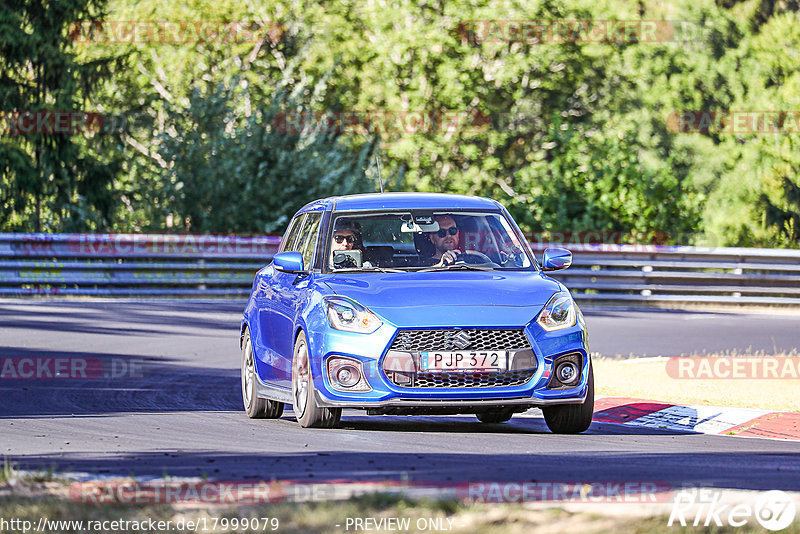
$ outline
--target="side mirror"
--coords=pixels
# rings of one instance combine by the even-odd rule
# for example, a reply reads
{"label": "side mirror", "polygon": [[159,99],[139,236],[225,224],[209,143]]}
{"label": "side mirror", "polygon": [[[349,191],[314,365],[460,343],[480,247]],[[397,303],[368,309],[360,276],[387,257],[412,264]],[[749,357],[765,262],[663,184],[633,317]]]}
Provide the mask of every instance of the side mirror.
{"label": "side mirror", "polygon": [[304,272],[303,258],[301,252],[292,251],[290,252],[282,252],[274,255],[273,259],[273,263],[276,269],[283,272]]}
{"label": "side mirror", "polygon": [[552,271],[556,271],[568,268],[572,262],[572,253],[566,249],[556,248],[549,248],[544,251],[543,257],[542,270],[547,272]]}

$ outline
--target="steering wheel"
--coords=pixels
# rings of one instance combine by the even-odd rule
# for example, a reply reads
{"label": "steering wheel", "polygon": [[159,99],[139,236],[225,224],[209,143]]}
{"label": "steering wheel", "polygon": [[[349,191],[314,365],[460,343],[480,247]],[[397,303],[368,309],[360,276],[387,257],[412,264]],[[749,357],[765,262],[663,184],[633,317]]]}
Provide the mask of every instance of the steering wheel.
{"label": "steering wheel", "polygon": [[491,264],[496,265],[488,256],[480,252],[476,251],[469,251],[471,252],[466,252],[456,255],[455,264],[487,264],[487,263]]}
{"label": "steering wheel", "polygon": [[523,253],[522,250],[515,246],[511,252],[504,251],[500,251],[500,263],[504,266],[513,261],[517,265],[523,265],[522,257]]}

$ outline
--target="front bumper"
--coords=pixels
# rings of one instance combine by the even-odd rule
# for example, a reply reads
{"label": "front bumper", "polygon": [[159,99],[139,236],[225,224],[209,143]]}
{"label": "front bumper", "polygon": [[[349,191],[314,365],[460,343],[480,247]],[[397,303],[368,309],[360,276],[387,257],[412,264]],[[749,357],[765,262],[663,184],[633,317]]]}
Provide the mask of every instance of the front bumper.
{"label": "front bumper", "polygon": [[[535,372],[527,382],[518,385],[497,387],[420,388],[398,386],[390,380],[383,368],[383,362],[399,330],[385,323],[375,334],[367,335],[328,330],[309,341],[312,352],[312,371],[319,406],[368,409],[385,408],[463,408],[489,406],[525,407],[584,403],[587,393],[590,360],[585,325],[579,322],[575,327],[554,332],[547,332],[532,323],[523,328],[536,360]],[[326,360],[336,356],[349,358],[361,362],[363,373],[370,387],[370,391],[356,392],[342,391],[331,386]],[[580,381],[572,388],[552,388],[551,378],[554,360],[561,355],[579,353],[582,361]]]}
{"label": "front bumper", "polygon": [[585,401],[586,395],[585,389],[583,395],[564,398],[544,399],[532,397],[516,397],[485,399],[461,399],[441,398],[413,399],[400,397],[366,403],[362,400],[354,401],[346,401],[330,399],[319,391],[316,392],[318,406],[325,407],[359,408],[366,409],[391,407],[398,408],[415,408],[419,407],[434,408],[446,407],[450,408],[473,407],[512,406],[541,406],[567,404],[581,404]]}

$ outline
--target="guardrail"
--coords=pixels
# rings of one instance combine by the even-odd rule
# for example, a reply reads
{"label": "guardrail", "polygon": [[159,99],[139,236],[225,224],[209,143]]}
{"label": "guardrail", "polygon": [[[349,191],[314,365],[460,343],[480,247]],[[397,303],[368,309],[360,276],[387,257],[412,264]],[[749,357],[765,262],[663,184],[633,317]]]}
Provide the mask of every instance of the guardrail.
{"label": "guardrail", "polygon": [[0,234],[0,295],[87,295],[110,296],[209,296],[214,295],[235,296],[248,294],[255,272],[271,261],[280,241],[280,236],[258,236],[250,237],[217,235],[131,234]]}
{"label": "guardrail", "polygon": [[653,303],[664,305],[676,305],[685,303],[786,306],[800,306],[800,250],[650,245],[584,244],[549,244],[533,243],[532,247],[537,256],[549,246],[561,246],[573,251],[573,263],[571,268],[552,274],[568,286],[577,299],[585,301],[610,302]]}
{"label": "guardrail", "polygon": [[[255,272],[270,261],[279,244],[280,236],[92,234],[0,234],[0,295],[195,296],[244,296],[248,294]],[[800,250],[695,247],[654,245],[578,244],[555,244],[531,243],[538,256],[549,246],[562,246],[573,251],[574,260],[571,268],[551,274],[565,283],[581,301],[671,305],[698,303],[800,306]]]}

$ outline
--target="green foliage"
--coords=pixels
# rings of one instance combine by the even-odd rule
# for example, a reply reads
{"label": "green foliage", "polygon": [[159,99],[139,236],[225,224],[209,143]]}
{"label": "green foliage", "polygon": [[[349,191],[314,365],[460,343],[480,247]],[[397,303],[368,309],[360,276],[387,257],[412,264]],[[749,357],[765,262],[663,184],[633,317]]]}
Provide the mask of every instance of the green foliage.
{"label": "green foliage", "polygon": [[[709,149],[724,156],[710,185],[709,202],[705,209],[705,229],[708,241],[714,244],[741,246],[755,246],[800,247],[795,221],[800,211],[800,206],[792,200],[792,186],[797,184],[800,171],[800,134],[795,126],[794,133],[777,133],[725,134],[711,137],[714,145]],[[742,111],[787,111],[797,113],[800,108],[800,73],[797,68],[800,48],[800,14],[796,10],[782,13],[770,8],[768,20],[763,18],[764,11],[749,12],[745,27],[757,29],[747,31],[735,47],[730,49],[721,60],[720,70],[729,84],[731,100],[725,108]]]}
{"label": "green foliage", "polygon": [[[641,237],[663,240],[665,235],[669,241],[679,242],[695,229],[699,218],[693,195],[666,167],[650,168],[642,162],[639,151],[630,150],[638,145],[631,130],[609,136],[600,131],[586,132],[571,126],[564,130],[556,123],[536,160],[518,172],[518,183],[533,196],[532,200],[518,196],[513,206],[523,212],[518,217],[536,231],[563,231],[566,220],[573,231],[613,231],[623,229]],[[529,203],[536,207],[533,211],[522,211]]]}
{"label": "green foliage", "polygon": [[[0,137],[0,229],[19,231],[69,231],[105,229],[109,226],[114,198],[113,182],[119,167],[119,158],[107,149],[107,139],[97,140],[60,133],[16,133],[4,123],[0,131],[10,130]],[[111,76],[119,61],[105,57],[89,61],[80,61],[71,49],[71,41],[68,35],[69,24],[75,20],[104,17],[104,3],[99,0],[9,0],[0,4],[0,101],[3,112],[81,111],[86,98]]]}
{"label": "green foliage", "polygon": [[206,92],[195,89],[186,108],[168,108],[168,122],[175,125],[175,134],[164,134],[159,153],[169,166],[165,174],[169,183],[170,206],[193,231],[212,232],[233,229],[246,232],[282,232],[297,209],[304,204],[318,198],[346,194],[375,191],[375,185],[366,172],[371,163],[377,139],[352,147],[335,131],[294,132],[293,128],[280,127],[287,112],[301,113],[308,110],[308,104],[294,95],[303,93],[302,85],[296,84],[290,93],[285,89],[276,91],[270,100],[252,110],[248,117],[237,114],[234,104],[247,90],[237,90],[237,83],[228,86],[219,86]]}
{"label": "green foliage", "polygon": [[[384,0],[320,3],[309,0],[273,0],[259,4],[223,0],[168,4],[154,0],[110,0],[108,20],[241,21],[280,22],[281,36],[242,44],[216,40],[177,44],[159,42],[58,47],[59,53],[28,47],[15,22],[3,23],[5,52],[53,61],[67,53],[82,65],[104,65],[107,57],[125,57],[128,67],[103,84],[70,93],[88,101],[71,103],[137,119],[110,135],[72,140],[72,149],[40,162],[31,139],[2,144],[4,212],[0,229],[25,229],[35,219],[31,199],[41,198],[48,203],[45,229],[104,228],[120,231],[187,230],[197,231],[280,232],[293,211],[315,197],[375,190],[374,154],[380,153],[385,179],[395,189],[466,193],[493,197],[506,204],[525,231],[625,231],[678,243],[751,246],[799,246],[797,189],[800,158],[798,134],[676,133],[668,123],[670,114],[684,110],[800,110],[800,28],[797,2],[684,0],[622,4],[608,0],[481,0],[406,2]],[[543,42],[465,39],[464,22],[482,20],[671,20],[676,33],[668,42]],[[372,131],[285,133],[274,128],[281,113],[293,111],[424,112],[449,110],[490,118],[487,125],[432,132]],[[63,12],[63,21],[102,16],[102,2],[95,0],[82,11]],[[23,16],[29,5],[18,0],[5,7],[3,21]],[[15,86],[3,75],[0,87],[24,86],[21,63],[12,69]],[[62,156],[69,171],[49,170]]]}

